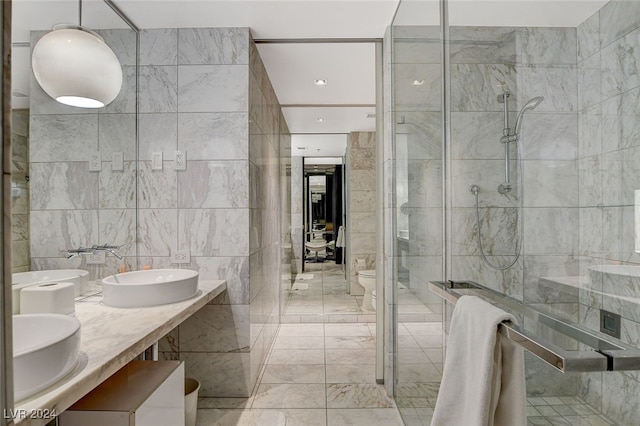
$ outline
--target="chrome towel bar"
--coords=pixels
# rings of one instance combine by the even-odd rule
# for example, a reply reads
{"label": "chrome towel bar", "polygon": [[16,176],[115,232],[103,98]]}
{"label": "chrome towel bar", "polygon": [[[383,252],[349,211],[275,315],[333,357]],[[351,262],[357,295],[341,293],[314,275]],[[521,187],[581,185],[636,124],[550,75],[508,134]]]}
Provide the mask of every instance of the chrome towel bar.
{"label": "chrome towel bar", "polygon": [[588,346],[589,350],[566,350],[544,339],[509,321],[502,322],[497,329],[500,333],[561,372],[586,372],[636,370],[640,370],[640,351],[614,338],[559,319],[538,311],[517,301],[474,282],[470,281],[458,282],[451,281],[445,282],[437,281],[428,283],[429,289],[454,306],[461,295],[467,294],[480,297],[508,311],[531,318],[563,335],[576,340],[583,346]]}

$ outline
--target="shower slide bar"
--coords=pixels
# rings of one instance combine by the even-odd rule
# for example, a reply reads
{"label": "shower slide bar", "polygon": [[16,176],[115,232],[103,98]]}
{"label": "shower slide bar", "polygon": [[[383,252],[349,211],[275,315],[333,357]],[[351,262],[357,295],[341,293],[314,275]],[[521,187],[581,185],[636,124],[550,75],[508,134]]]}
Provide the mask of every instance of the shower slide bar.
{"label": "shower slide bar", "polygon": [[460,296],[467,294],[480,297],[512,313],[520,314],[579,342],[591,349],[585,350],[566,350],[540,337],[509,321],[502,322],[498,328],[498,332],[511,340],[550,365],[563,373],[569,373],[634,370],[640,370],[640,350],[610,336],[550,316],[525,305],[518,301],[471,281],[435,281],[427,283],[430,290],[454,306]]}

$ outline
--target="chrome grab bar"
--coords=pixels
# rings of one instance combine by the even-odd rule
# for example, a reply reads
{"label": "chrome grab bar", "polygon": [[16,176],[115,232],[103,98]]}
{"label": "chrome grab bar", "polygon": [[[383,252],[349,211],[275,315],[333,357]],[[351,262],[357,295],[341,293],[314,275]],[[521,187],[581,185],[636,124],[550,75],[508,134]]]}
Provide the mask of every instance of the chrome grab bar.
{"label": "chrome grab bar", "polygon": [[463,294],[459,290],[471,289],[480,291],[472,294],[481,297],[495,304],[502,305],[526,316],[534,319],[542,324],[591,348],[587,350],[566,350],[508,321],[501,323],[498,328],[498,332],[511,340],[561,372],[588,372],[634,370],[640,370],[640,350],[626,344],[619,340],[601,333],[558,319],[527,306],[516,300],[471,281],[459,282],[450,281],[446,282],[437,281],[428,283],[429,290],[454,305]]}

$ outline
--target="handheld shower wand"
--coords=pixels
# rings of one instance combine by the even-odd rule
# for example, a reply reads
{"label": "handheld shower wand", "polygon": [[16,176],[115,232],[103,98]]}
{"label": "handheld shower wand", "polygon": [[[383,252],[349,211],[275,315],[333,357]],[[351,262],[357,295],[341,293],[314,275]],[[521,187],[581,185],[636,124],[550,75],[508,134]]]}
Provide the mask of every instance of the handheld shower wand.
{"label": "handheld shower wand", "polygon": [[498,192],[503,195],[508,193],[512,190],[510,178],[509,144],[512,142],[518,142],[520,138],[520,129],[522,124],[522,120],[525,112],[535,109],[544,99],[544,97],[535,97],[529,100],[521,109],[517,116],[513,133],[509,127],[508,108],[508,98],[510,94],[506,92],[498,96],[498,101],[504,104],[504,124],[503,135],[499,141],[504,144],[505,158],[505,179],[504,183],[498,186]]}

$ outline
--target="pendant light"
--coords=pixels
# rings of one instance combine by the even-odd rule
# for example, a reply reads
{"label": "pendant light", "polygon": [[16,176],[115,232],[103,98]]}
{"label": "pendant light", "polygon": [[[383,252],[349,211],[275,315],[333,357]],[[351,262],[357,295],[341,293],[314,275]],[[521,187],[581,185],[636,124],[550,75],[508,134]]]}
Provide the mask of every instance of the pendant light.
{"label": "pendant light", "polygon": [[112,102],[120,92],[122,85],[122,68],[115,54],[98,34],[82,26],[82,0],[79,0],[79,25],[56,25],[51,32],[42,37],[33,48],[32,59],[32,68],[36,79],[44,91],[55,100],[65,105],[87,108],[100,108]]}

